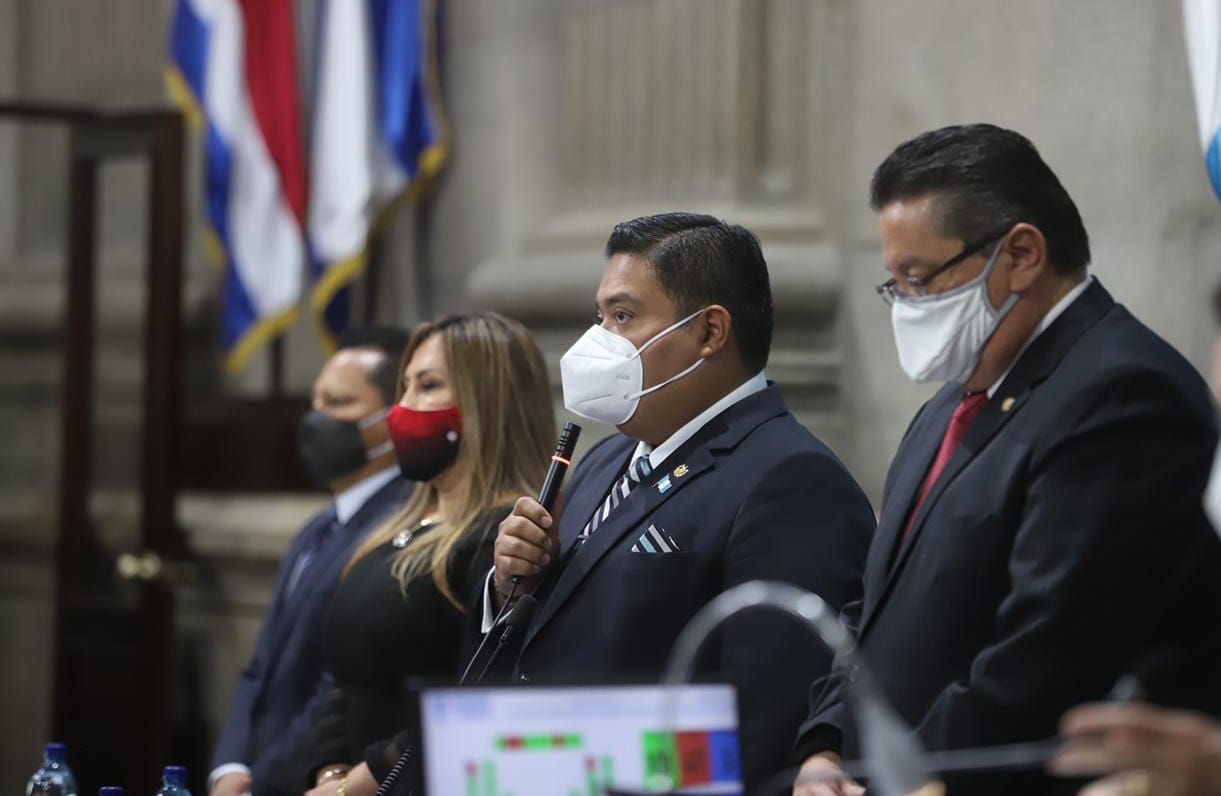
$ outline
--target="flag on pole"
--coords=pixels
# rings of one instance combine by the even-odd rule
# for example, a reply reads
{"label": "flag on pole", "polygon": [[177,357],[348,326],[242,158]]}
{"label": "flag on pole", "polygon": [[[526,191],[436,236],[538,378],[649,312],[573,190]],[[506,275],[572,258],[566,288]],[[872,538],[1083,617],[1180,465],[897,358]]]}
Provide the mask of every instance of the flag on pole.
{"label": "flag on pole", "polygon": [[1215,193],[1221,200],[1221,0],[1183,0],[1185,38],[1198,119],[1198,128],[1209,176]]}
{"label": "flag on pole", "polygon": [[442,168],[447,156],[448,127],[441,108],[437,70],[437,0],[324,0],[320,11],[315,96],[310,146],[311,198],[308,221],[313,286],[311,302],[326,347],[333,347],[334,335],[347,325],[350,302],[350,285],[365,269],[369,236],[403,199],[410,199]]}
{"label": "flag on pole", "polygon": [[168,89],[204,137],[206,236],[218,261],[225,265],[222,293],[222,335],[228,369],[239,370],[260,345],[284,331],[294,321],[303,288],[306,254],[303,229],[307,203],[292,0],[178,0],[174,15],[166,80]]}

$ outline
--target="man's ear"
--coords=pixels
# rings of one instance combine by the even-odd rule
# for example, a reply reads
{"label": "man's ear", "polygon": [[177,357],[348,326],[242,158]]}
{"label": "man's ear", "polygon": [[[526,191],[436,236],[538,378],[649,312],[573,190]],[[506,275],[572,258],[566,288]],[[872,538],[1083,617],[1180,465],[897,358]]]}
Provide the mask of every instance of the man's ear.
{"label": "man's ear", "polygon": [[1009,288],[1011,293],[1021,294],[1030,289],[1049,265],[1047,258],[1047,244],[1042,232],[1035,226],[1024,222],[1016,225],[1009,234],[1004,243],[1004,254],[1008,256],[1010,265],[1009,274]]}
{"label": "man's ear", "polygon": [[700,326],[702,346],[700,352],[700,357],[707,358],[713,356],[728,345],[732,329],[732,318],[729,312],[721,305],[711,305],[704,310],[700,317],[694,321]]}

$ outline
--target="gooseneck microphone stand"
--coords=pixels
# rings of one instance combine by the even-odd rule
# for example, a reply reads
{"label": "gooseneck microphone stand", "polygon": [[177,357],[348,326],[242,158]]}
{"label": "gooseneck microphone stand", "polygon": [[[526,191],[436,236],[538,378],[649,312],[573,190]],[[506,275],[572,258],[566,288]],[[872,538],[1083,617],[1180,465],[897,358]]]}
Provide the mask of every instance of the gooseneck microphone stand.
{"label": "gooseneck microphone stand", "polygon": [[[944,793],[944,787],[930,776],[925,753],[912,732],[883,697],[857,650],[852,635],[820,597],[787,583],[753,580],[723,592],[698,611],[678,636],[661,681],[668,685],[681,685],[690,681],[699,653],[712,631],[728,618],[747,609],[769,608],[789,615],[811,630],[857,677],[847,692],[858,722],[865,756],[864,763],[870,777],[870,792],[882,796],[932,795]],[[677,701],[677,697],[670,701],[668,724],[677,724]]]}

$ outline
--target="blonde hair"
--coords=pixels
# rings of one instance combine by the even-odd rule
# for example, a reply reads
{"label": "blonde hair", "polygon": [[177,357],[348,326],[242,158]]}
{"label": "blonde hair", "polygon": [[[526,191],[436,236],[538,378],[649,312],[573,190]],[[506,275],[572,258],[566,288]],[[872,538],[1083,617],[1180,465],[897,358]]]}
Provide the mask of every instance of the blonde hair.
{"label": "blonde hair", "polygon": [[[391,570],[405,594],[407,582],[429,570],[438,589],[457,609],[466,610],[451,586],[448,569],[456,549],[486,512],[504,504],[506,496],[529,495],[541,486],[557,434],[546,365],[537,343],[522,324],[495,313],[487,312],[469,315],[449,316],[422,325],[413,332],[402,359],[397,394],[403,396],[405,368],[418,348],[433,335],[441,336],[450,387],[461,416],[461,439],[456,461],[466,468],[458,510],[396,554]],[[420,523],[437,500],[437,489],[432,483],[419,483],[405,506],[360,545],[343,571],[345,578],[356,563],[403,531]]]}

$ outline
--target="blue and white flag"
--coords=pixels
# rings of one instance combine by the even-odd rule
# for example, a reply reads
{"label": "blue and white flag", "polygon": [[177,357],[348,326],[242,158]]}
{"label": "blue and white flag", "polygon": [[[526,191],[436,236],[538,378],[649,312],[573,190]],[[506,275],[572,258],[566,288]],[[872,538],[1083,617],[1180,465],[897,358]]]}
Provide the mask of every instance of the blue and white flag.
{"label": "blue and white flag", "polygon": [[319,19],[318,54],[310,152],[311,198],[307,225],[315,283],[311,299],[325,343],[333,344],[333,335],[347,326],[350,301],[348,285],[365,270],[368,238],[380,219],[438,172],[446,161],[448,132],[439,99],[437,68],[437,0],[324,0]]}
{"label": "blue and white flag", "polygon": [[239,370],[259,345],[284,331],[294,321],[303,288],[306,259],[304,223],[307,194],[300,116],[293,4],[290,0],[177,0],[170,36],[170,62],[166,71],[167,87],[204,139],[206,236],[216,260],[225,266],[221,326],[227,366]]}
{"label": "blue and white flag", "polygon": [[1221,0],[1183,0],[1184,26],[1189,64],[1194,92],[1200,138],[1210,179],[1215,193],[1221,200]]}

